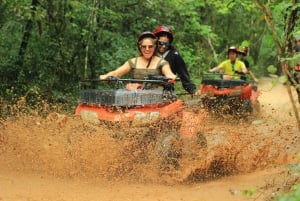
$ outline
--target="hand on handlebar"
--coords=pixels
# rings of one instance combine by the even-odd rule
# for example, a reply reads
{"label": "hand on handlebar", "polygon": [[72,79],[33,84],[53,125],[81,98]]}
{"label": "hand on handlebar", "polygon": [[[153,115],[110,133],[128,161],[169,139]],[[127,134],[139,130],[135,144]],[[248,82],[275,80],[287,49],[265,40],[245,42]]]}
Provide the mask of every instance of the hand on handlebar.
{"label": "hand on handlebar", "polygon": [[100,75],[99,78],[101,80],[109,80],[107,81],[112,80],[118,80],[118,77],[113,76],[109,76],[105,74],[106,75]]}
{"label": "hand on handlebar", "polygon": [[108,76],[106,75],[100,75],[99,78],[100,80],[104,80],[107,79]]}
{"label": "hand on handlebar", "polygon": [[176,79],[168,79],[167,83],[168,81],[168,83],[172,83],[172,84],[176,82]]}
{"label": "hand on handlebar", "polygon": [[234,71],[235,74],[241,75],[245,75],[245,73],[243,72],[238,71]]}

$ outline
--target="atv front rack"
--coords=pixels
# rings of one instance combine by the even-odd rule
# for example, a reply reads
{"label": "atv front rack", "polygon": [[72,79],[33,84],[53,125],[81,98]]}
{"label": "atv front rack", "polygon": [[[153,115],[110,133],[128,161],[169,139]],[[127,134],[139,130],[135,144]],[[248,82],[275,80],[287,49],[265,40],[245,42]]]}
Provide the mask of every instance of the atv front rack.
{"label": "atv front rack", "polygon": [[125,89],[109,90],[89,89],[81,90],[80,95],[79,102],[82,103],[97,105],[104,106],[116,106],[120,107],[124,106],[129,107],[134,106],[138,106],[154,104],[160,104],[173,102],[177,99],[176,95],[172,93],[168,93],[162,90],[157,89],[149,90],[139,90],[129,91]]}
{"label": "atv front rack", "polygon": [[227,76],[226,75],[221,73],[206,73],[203,78],[201,82],[201,84],[206,85],[210,85],[214,86],[218,88],[231,88],[233,87],[246,85],[250,82],[245,81],[247,80],[235,79],[225,79],[223,78]]}
{"label": "atv front rack", "polygon": [[[173,85],[167,81],[169,80],[162,76],[153,76],[151,80],[149,79],[129,79],[111,78],[104,80],[88,80],[84,82],[96,82],[100,85],[104,82],[108,82],[111,84],[113,84],[112,89],[94,89],[88,88],[82,89],[80,93],[79,102],[92,105],[124,107],[141,106],[155,104],[161,104],[170,103],[176,101],[177,97],[173,90]],[[143,87],[139,89],[131,90],[126,89],[126,83],[142,83]],[[148,84],[154,84],[163,87],[153,88],[147,88]]]}
{"label": "atv front rack", "polygon": [[[150,75],[144,79],[127,79],[115,77],[111,76],[106,79],[102,80],[98,79],[89,79],[81,81],[82,85],[85,86],[91,86],[91,83],[99,85],[98,84],[108,83],[115,86],[113,86],[114,89],[125,88],[124,82],[125,83],[141,83],[144,85],[142,86],[147,86],[148,84],[152,84],[159,85],[165,88],[165,90],[173,90],[173,86],[172,82],[169,81],[172,79],[159,75]],[[173,81],[181,81],[179,80],[181,79],[177,78]]]}
{"label": "atv front rack", "polygon": [[203,79],[201,83],[207,85],[211,85],[215,86],[219,88],[229,88],[239,86],[246,85],[247,83],[246,81],[242,80],[237,80],[231,79],[233,80],[216,79],[209,79],[205,78],[207,79]]}

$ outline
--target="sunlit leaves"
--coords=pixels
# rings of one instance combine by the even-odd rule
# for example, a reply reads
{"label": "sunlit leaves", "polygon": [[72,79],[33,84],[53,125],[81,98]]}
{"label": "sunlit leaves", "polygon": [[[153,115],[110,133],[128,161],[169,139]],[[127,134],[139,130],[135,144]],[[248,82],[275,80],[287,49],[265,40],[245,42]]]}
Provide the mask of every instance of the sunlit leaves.
{"label": "sunlit leaves", "polygon": [[273,65],[271,65],[267,67],[267,71],[270,73],[275,74],[277,72],[277,68]]}
{"label": "sunlit leaves", "polygon": [[283,58],[281,58],[281,62],[285,62],[289,63],[289,65],[293,67],[299,60],[300,62],[300,54],[298,53],[296,54],[292,55],[294,56]]}
{"label": "sunlit leaves", "polygon": [[231,13],[233,8],[236,6],[240,6],[244,8],[245,10],[250,11],[254,9],[255,7],[255,6],[252,1],[246,0],[239,0],[235,1],[229,0],[217,0],[213,1],[213,3],[216,7],[218,12],[222,14],[226,14]]}
{"label": "sunlit leaves", "polygon": [[250,41],[249,40],[246,40],[242,41],[242,42],[239,47],[240,51],[241,50],[245,47],[249,47],[250,45]]}
{"label": "sunlit leaves", "polygon": [[279,80],[279,82],[283,84],[287,82],[288,80],[287,76],[283,76],[285,75],[281,76],[280,76],[278,80]]}

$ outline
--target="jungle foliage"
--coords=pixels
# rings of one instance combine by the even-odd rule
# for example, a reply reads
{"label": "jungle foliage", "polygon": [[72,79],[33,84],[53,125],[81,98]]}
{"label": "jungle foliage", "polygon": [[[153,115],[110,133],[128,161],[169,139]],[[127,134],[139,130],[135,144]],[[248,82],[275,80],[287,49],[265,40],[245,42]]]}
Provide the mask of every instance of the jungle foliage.
{"label": "jungle foliage", "polygon": [[250,50],[248,58],[251,64],[251,68],[258,77],[263,76],[267,73],[267,67],[271,65],[279,67],[280,58],[291,57],[294,33],[299,29],[299,11],[300,5],[298,0],[270,0],[266,1],[260,0],[251,1],[247,0],[217,0],[213,1],[175,0],[163,1],[157,0],[31,0],[0,0],[0,75],[1,79],[0,88],[0,96],[2,100],[17,100],[21,96],[31,91],[39,91],[41,97],[54,102],[76,100],[81,80],[88,78],[97,78],[99,74],[104,73],[121,65],[128,59],[137,55],[136,40],[137,35],[143,31],[152,30],[159,25],[167,25],[175,31],[175,39],[174,44],[183,56],[187,64],[193,80],[198,84],[202,73],[215,65],[226,57],[227,48],[232,45],[239,46],[243,44],[249,44]]}

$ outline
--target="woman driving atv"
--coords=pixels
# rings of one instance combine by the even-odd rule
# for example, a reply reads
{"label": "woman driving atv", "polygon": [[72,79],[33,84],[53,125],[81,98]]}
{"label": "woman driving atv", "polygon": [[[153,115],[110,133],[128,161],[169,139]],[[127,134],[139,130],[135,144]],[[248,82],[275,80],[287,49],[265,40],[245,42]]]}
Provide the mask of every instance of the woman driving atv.
{"label": "woman driving atv", "polygon": [[156,47],[157,49],[156,41],[157,43],[156,36],[151,32],[142,32],[138,37],[137,42],[137,46],[140,53],[139,57],[132,58],[128,60],[121,66],[115,70],[109,72],[103,75],[100,75],[100,80],[104,80],[110,77],[121,77],[127,73],[132,72],[133,79],[143,79],[149,75],[163,75],[167,78],[169,78],[175,81],[176,75],[174,75],[170,68],[169,63],[162,58],[156,55]]}
{"label": "woman driving atv", "polygon": [[[230,46],[227,52],[228,58],[228,59],[222,62],[217,66],[209,70],[209,72],[213,72],[222,71],[227,75],[229,75],[233,78],[238,79],[243,79],[244,75],[247,73],[247,69],[244,63],[241,61],[237,59],[238,53],[239,52],[237,48],[235,46]],[[241,77],[241,74],[245,74],[243,75]]]}

